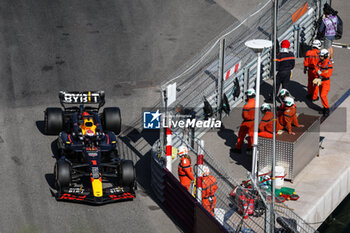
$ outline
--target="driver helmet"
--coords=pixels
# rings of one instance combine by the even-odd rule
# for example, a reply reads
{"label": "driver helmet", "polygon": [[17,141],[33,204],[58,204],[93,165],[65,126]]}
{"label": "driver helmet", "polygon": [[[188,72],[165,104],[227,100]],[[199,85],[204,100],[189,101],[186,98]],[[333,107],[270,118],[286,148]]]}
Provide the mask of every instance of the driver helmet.
{"label": "driver helmet", "polygon": [[96,133],[96,126],[92,117],[86,117],[91,115],[90,114],[86,112],[84,112],[83,115],[83,122],[81,126],[80,127],[84,136],[94,136]]}

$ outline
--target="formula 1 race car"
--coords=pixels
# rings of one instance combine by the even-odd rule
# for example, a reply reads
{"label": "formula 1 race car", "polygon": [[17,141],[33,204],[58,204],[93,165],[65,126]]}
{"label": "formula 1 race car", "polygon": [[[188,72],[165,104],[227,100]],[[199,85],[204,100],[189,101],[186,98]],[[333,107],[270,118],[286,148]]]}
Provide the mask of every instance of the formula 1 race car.
{"label": "formula 1 race car", "polygon": [[59,135],[57,140],[58,152],[57,160],[54,169],[55,184],[57,189],[56,200],[62,200],[100,204],[117,201],[134,199],[136,186],[135,177],[135,170],[133,162],[129,160],[124,160],[120,158],[116,149],[117,140],[115,135],[120,133],[121,129],[121,118],[119,108],[114,107],[104,108],[102,113],[99,113],[100,108],[105,104],[104,91],[94,92],[66,92],[60,91],[59,96],[60,102],[63,108],[47,108],[45,111],[44,128],[46,135]]}

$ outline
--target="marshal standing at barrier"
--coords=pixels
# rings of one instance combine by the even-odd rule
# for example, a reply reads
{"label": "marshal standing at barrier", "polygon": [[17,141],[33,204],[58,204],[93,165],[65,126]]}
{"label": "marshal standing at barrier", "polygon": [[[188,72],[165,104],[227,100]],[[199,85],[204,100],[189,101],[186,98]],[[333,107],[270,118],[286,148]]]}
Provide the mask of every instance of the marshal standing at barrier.
{"label": "marshal standing at barrier", "polygon": [[[292,73],[292,69],[294,68],[295,64],[295,57],[293,53],[294,52],[289,51],[290,43],[288,40],[283,40],[281,43],[281,47],[280,51],[276,56],[276,69],[277,73],[276,78],[276,93],[278,93],[281,84],[282,84],[282,88],[287,89],[288,89],[288,84],[290,80]],[[270,100],[272,100],[272,94],[271,92],[269,99]]]}
{"label": "marshal standing at barrier", "polygon": [[211,175],[210,176],[210,172],[209,167],[204,165],[203,167],[203,171],[202,190],[202,204],[206,210],[207,209],[212,215],[214,215],[214,211],[216,204],[216,200],[215,193],[217,190],[217,182],[215,177]]}
{"label": "marshal standing at barrier", "polygon": [[318,86],[313,84],[313,80],[318,77],[316,70],[317,65],[319,61],[319,55],[322,43],[318,40],[314,40],[312,44],[313,49],[306,52],[306,54],[304,60],[304,73],[308,72],[307,98],[311,99],[314,101],[318,100],[318,93],[319,89]]}
{"label": "marshal standing at barrier", "polygon": [[327,96],[330,89],[330,78],[332,74],[333,70],[333,63],[328,58],[329,54],[327,49],[322,49],[319,56],[320,56],[320,60],[317,65],[316,71],[319,77],[313,80],[315,85],[319,86],[319,91],[323,108],[322,112],[325,117],[329,116],[330,110],[329,111],[329,106]]}
{"label": "marshal standing at barrier", "polygon": [[247,151],[251,151],[252,150],[253,138],[254,129],[255,107],[255,90],[251,88],[249,89],[248,89],[246,94],[247,94],[248,101],[244,104],[242,115],[243,121],[240,126],[240,130],[239,128],[237,143],[235,148],[231,148],[230,152],[241,153],[241,149],[245,138],[247,134],[249,135]]}
{"label": "marshal standing at barrier", "polygon": [[188,154],[188,148],[185,146],[180,146],[178,152],[178,154],[180,158],[180,162],[178,166],[178,175],[181,183],[188,191],[192,180],[194,180],[193,170],[191,164],[191,159],[189,155]]}

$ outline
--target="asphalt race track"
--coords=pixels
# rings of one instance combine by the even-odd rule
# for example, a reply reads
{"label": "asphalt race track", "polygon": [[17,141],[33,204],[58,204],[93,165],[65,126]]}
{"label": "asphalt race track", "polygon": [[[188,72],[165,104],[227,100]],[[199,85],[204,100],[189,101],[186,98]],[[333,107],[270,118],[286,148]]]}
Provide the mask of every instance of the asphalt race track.
{"label": "asphalt race track", "polygon": [[[124,125],[131,126],[133,121],[139,116],[142,107],[149,107],[156,103],[159,96],[157,87],[160,81],[164,80],[181,65],[188,60],[218,34],[236,20],[213,1],[193,0],[150,0],[146,1],[88,0],[81,1],[13,0],[2,0],[0,4],[0,129],[0,175],[1,179],[0,194],[0,232],[48,232],[52,233],[57,232],[179,232],[177,226],[151,198],[143,185],[139,185],[136,199],[131,202],[124,202],[96,207],[70,203],[56,202],[51,193],[53,189],[53,173],[55,147],[53,143],[56,137],[42,135],[43,111],[47,106],[59,106],[58,97],[58,90],[106,90],[107,105],[121,107]],[[140,177],[149,164],[137,164],[138,157],[133,157]],[[127,154],[128,148],[122,151]],[[123,154],[127,157],[133,155]]]}

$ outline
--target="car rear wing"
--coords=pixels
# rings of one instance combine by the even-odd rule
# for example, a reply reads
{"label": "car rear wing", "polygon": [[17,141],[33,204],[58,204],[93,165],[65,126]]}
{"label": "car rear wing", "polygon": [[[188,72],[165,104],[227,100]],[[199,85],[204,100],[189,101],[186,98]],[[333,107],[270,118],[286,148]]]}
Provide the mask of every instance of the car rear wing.
{"label": "car rear wing", "polygon": [[60,101],[61,105],[65,108],[64,104],[98,104],[99,108],[103,106],[105,103],[105,95],[104,91],[87,91],[83,92],[71,91],[73,92],[60,91],[59,96]]}

